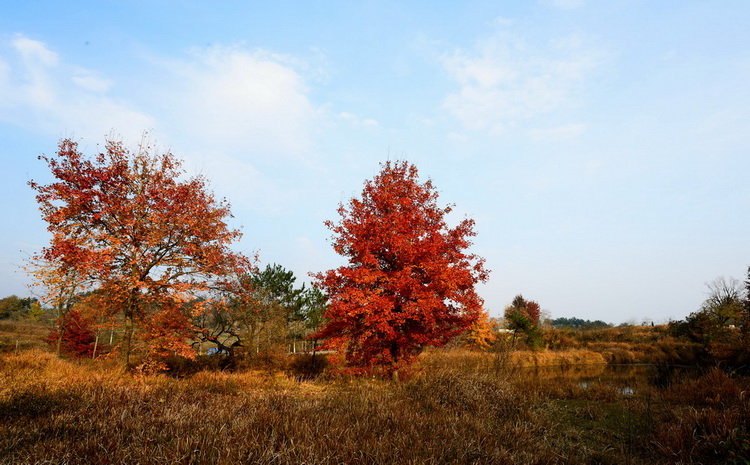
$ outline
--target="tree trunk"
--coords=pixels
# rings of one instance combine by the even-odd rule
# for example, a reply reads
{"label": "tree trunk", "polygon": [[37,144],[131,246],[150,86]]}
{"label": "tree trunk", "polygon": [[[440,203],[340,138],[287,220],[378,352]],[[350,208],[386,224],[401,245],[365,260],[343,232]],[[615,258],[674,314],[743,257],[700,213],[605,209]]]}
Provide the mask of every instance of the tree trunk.
{"label": "tree trunk", "polygon": [[134,317],[136,314],[138,289],[136,288],[131,289],[131,290],[125,316],[126,318],[126,340],[125,361],[126,367],[130,367],[130,357],[132,349],[132,342],[134,330]]}
{"label": "tree trunk", "polygon": [[125,363],[126,367],[130,367],[130,356],[132,348],[133,324],[133,318],[129,314],[126,318],[126,322],[125,355]]}
{"label": "tree trunk", "polygon": [[92,354],[92,359],[95,359],[98,345],[99,336],[99,332],[97,330],[96,335],[95,342]]}
{"label": "tree trunk", "polygon": [[61,354],[61,343],[63,335],[64,328],[62,322],[62,308],[58,302],[57,307],[58,315],[57,322],[58,336],[56,344],[56,354],[59,358]]}

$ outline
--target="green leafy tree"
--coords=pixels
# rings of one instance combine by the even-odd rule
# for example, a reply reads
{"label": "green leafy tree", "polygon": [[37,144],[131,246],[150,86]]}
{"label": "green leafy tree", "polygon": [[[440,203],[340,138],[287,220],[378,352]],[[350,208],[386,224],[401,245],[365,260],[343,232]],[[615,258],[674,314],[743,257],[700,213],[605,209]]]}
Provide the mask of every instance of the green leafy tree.
{"label": "green leafy tree", "polygon": [[534,301],[528,301],[521,295],[517,295],[513,300],[511,304],[505,308],[504,316],[505,322],[507,328],[513,330],[513,342],[515,343],[517,336],[522,335],[526,344],[531,347],[538,347],[542,345],[541,330],[539,323],[539,319],[541,313],[539,304]]}
{"label": "green leafy tree", "polygon": [[328,301],[328,297],[316,286],[314,285],[307,288],[302,295],[303,303],[301,309],[302,316],[306,327],[310,329],[315,329],[320,327],[324,322],[324,316]]}
{"label": "green leafy tree", "polygon": [[738,332],[735,328],[745,326],[746,291],[738,280],[732,279],[718,278],[706,285],[709,289],[708,296],[698,311],[692,313],[683,321],[674,322],[670,324],[670,331],[677,336],[684,336],[694,341],[704,344],[711,351],[722,345],[737,343]]}
{"label": "green leafy tree", "polygon": [[601,320],[596,320],[592,321],[574,317],[569,318],[561,317],[550,321],[550,325],[555,328],[565,328],[586,330],[595,329],[602,329],[612,327],[612,324],[610,324]]}
{"label": "green leafy tree", "polygon": [[251,283],[258,298],[266,303],[276,305],[286,312],[287,319],[292,320],[300,320],[304,318],[302,310],[304,303],[305,288],[304,284],[299,288],[295,287],[296,278],[291,270],[286,270],[283,266],[276,264],[268,264],[265,269],[255,272],[251,278]]}
{"label": "green leafy tree", "polygon": [[204,311],[197,313],[196,324],[199,328],[196,339],[200,342],[213,343],[219,351],[232,357],[238,347],[255,354],[278,351],[292,341],[306,337],[319,324],[325,307],[326,299],[317,287],[296,286],[296,278],[293,272],[277,264],[270,264],[261,270],[253,269],[236,275],[219,291],[221,295],[207,303],[195,301],[194,305],[205,305]]}

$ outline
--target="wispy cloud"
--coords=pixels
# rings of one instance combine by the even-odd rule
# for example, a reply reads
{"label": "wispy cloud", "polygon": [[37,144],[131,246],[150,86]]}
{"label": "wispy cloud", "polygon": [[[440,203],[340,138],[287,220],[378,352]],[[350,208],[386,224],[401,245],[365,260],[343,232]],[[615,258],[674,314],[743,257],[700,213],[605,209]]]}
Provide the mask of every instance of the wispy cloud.
{"label": "wispy cloud", "polygon": [[125,103],[107,94],[112,84],[93,71],[65,63],[45,43],[18,35],[10,41],[10,53],[0,68],[0,120],[18,125],[35,131],[54,135],[99,138],[116,128],[119,133],[126,137],[133,137],[154,125],[154,119],[130,103]]}
{"label": "wispy cloud", "polygon": [[456,49],[443,55],[441,60],[444,68],[459,86],[443,100],[443,107],[463,124],[467,129],[500,133],[519,124],[548,114],[574,104],[577,95],[586,80],[602,61],[603,55],[597,49],[586,44],[579,37],[573,36],[552,40],[543,48],[532,46],[503,23],[499,31],[490,37],[477,41],[474,47],[467,49]]}
{"label": "wispy cloud", "polygon": [[294,58],[258,49],[249,50],[240,46],[194,49],[187,59],[164,61],[160,63],[168,70],[176,84],[165,97],[175,114],[163,121],[170,132],[194,139],[198,135],[213,146],[235,146],[242,144],[262,152],[285,153],[298,153],[307,151],[311,145],[311,132],[317,118],[317,110],[309,97],[305,78],[297,69]]}

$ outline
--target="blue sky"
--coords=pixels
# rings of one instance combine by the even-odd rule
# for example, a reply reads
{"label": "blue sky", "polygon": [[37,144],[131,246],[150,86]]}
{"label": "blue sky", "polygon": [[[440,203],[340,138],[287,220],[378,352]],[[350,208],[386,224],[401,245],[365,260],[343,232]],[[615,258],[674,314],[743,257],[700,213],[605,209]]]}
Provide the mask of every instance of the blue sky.
{"label": "blue sky", "polygon": [[705,283],[720,275],[742,278],[750,261],[750,190],[748,186],[750,125],[750,5],[746,2],[579,0],[424,2],[143,2],[16,2],[0,14],[0,184],[4,222],[0,232],[0,295],[27,294],[28,278],[18,269],[27,256],[44,246],[48,238],[26,181],[50,179],[37,155],[53,153],[60,137],[73,137],[90,154],[112,133],[132,143],[147,129],[153,141],[184,159],[189,172],[207,175],[215,192],[232,202],[236,225],[244,227],[240,249],[293,269],[299,277],[340,264],[330,247],[323,221],[334,218],[337,204],[352,197],[385,159],[409,159],[440,189],[442,201],[456,204],[456,220],[466,214],[477,221],[474,251],[487,259],[492,279],[479,290],[496,317],[517,292],[537,301],[554,317],[572,316],[613,321],[680,318],[697,308],[705,295]]}

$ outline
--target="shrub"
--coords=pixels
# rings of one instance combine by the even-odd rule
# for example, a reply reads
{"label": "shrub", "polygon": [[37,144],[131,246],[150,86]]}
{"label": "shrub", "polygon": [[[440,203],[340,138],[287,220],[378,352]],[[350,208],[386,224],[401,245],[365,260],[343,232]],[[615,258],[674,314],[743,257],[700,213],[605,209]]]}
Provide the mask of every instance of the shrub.
{"label": "shrub", "polygon": [[47,340],[51,346],[56,347],[59,341],[62,352],[74,357],[89,357],[93,354],[96,336],[91,324],[90,320],[77,311],[71,310],[60,318],[57,329],[50,333]]}

